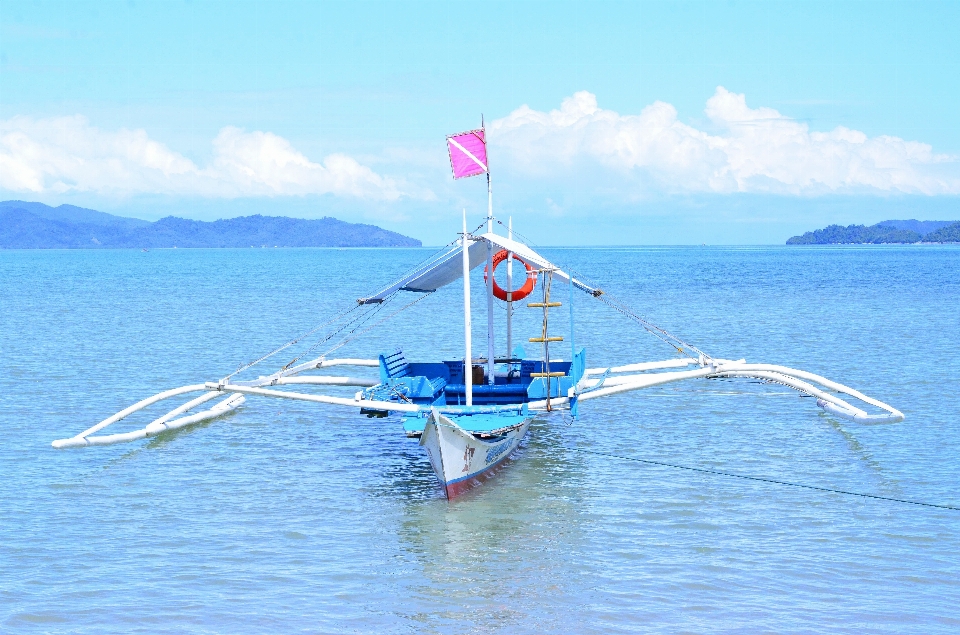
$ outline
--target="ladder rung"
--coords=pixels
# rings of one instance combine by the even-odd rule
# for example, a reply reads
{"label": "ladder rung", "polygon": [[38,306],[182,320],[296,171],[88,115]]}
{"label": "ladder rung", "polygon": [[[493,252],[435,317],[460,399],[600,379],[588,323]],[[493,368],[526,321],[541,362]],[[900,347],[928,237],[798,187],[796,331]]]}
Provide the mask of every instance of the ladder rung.
{"label": "ladder rung", "polygon": [[558,337],[536,338],[529,338],[529,342],[533,343],[552,342],[558,342],[563,341],[563,337],[556,336]]}
{"label": "ladder rung", "polygon": [[527,303],[527,306],[530,308],[558,307],[562,306],[562,302],[549,302],[545,303],[539,302]]}
{"label": "ladder rung", "polygon": [[561,372],[553,372],[547,373],[535,372],[531,372],[530,375],[532,377],[565,377],[567,373]]}

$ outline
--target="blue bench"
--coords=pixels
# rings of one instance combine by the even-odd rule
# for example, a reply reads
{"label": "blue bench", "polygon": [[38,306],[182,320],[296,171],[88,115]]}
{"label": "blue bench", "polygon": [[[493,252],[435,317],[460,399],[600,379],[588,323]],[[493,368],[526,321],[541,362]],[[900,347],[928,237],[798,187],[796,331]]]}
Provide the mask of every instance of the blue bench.
{"label": "blue bench", "polygon": [[436,404],[438,400],[442,400],[444,389],[447,385],[446,370],[444,364],[420,364],[407,362],[401,349],[397,349],[394,353],[379,356],[379,364],[381,384],[386,385],[414,403]]}

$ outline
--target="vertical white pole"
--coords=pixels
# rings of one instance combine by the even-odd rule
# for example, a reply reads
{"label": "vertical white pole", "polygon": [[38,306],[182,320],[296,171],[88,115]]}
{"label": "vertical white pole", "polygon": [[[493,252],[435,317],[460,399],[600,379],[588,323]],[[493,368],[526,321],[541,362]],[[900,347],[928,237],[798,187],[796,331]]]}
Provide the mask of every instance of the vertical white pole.
{"label": "vertical white pole", "polygon": [[487,241],[487,270],[489,274],[487,278],[487,356],[488,360],[487,364],[488,384],[494,384],[494,318],[493,313],[494,309],[493,282],[493,244]]}
{"label": "vertical white pole", "polygon": [[[513,252],[509,252],[507,260],[507,326],[506,330],[507,352],[507,358],[513,357],[512,340],[512,318],[513,306],[512,291],[513,287],[512,272]],[[512,239],[512,215],[508,220],[508,238]]]}
{"label": "vertical white pole", "polygon": [[[493,267],[493,245],[487,242],[487,269],[489,273],[487,281],[487,364],[488,384],[492,386],[495,382],[494,371],[495,362],[494,311],[493,280],[494,276]],[[489,152],[487,152],[487,173],[486,171],[488,190],[487,233],[493,233],[492,193],[489,159]],[[485,128],[484,130],[484,138],[486,141]]]}
{"label": "vertical white pole", "polygon": [[463,262],[464,297],[465,356],[464,361],[464,377],[466,405],[473,406],[472,389],[472,366],[471,333],[470,282],[469,277],[470,271],[468,250],[470,245],[467,236],[467,227],[465,209],[463,209],[463,235],[462,240]]}
{"label": "vertical white pole", "polygon": [[574,285],[572,272],[568,271],[569,293],[569,298],[570,326],[571,356],[571,362],[573,362],[576,354],[576,350],[574,336],[574,311],[573,307]]}

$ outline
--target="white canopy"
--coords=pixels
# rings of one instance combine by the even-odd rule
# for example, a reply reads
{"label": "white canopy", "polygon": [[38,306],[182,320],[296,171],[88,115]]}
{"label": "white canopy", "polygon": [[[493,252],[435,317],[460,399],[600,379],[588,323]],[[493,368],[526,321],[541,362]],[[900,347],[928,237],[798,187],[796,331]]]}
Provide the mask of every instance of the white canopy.
{"label": "white canopy", "polygon": [[[357,301],[361,304],[378,303],[399,290],[422,292],[432,292],[446,285],[461,279],[463,274],[462,253],[462,246],[458,245],[429,261],[407,276],[382,289],[375,294]],[[487,258],[487,244],[512,252],[535,268],[554,270],[554,279],[566,283],[570,281],[570,276],[527,246],[514,240],[491,233],[487,233],[480,236],[473,236],[468,248],[469,260],[471,270],[485,263]],[[593,295],[599,295],[600,291],[589,286],[573,277],[574,286]]]}

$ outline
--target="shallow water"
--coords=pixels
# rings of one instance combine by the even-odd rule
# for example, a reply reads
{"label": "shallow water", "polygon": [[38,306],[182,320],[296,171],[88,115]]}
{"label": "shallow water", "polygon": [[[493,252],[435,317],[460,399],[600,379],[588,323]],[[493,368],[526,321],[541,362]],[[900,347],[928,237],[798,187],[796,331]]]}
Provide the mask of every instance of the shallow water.
{"label": "shallow water", "polygon": [[[251,399],[235,416],[124,446],[55,451],[50,446],[155,391],[223,376],[398,276],[432,250],[309,250],[0,251],[0,509],[0,631],[55,633],[199,633],[292,632],[427,633],[790,632],[949,633],[960,628],[960,512],[753,482],[638,463],[632,457],[960,507],[960,248],[910,247],[544,249],[545,254],[580,272],[644,315],[715,356],[785,364],[826,375],[894,405],[908,416],[902,424],[866,426],[833,419],[790,390],[746,381],[700,381],[584,403],[579,422],[558,414],[536,425],[511,464],[479,490],[451,503],[444,500],[425,456],[394,419],[369,419],[321,405]],[[411,359],[454,358],[463,344],[459,288],[455,285],[423,300],[335,352],[340,356],[372,356],[401,344]],[[603,304],[579,294],[575,343],[587,347],[589,367],[670,357],[670,349]],[[533,336],[540,327],[536,313],[518,309],[517,339]],[[160,405],[109,431],[132,430],[165,411]],[[476,294],[475,341],[480,343],[485,322],[481,297]],[[263,363],[264,373],[290,361],[292,349]],[[563,312],[550,329],[569,337]],[[403,305],[388,305],[368,326]]]}

